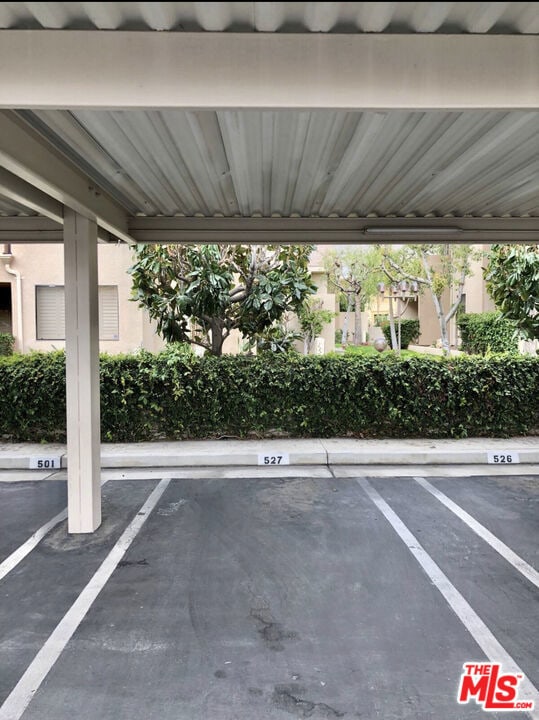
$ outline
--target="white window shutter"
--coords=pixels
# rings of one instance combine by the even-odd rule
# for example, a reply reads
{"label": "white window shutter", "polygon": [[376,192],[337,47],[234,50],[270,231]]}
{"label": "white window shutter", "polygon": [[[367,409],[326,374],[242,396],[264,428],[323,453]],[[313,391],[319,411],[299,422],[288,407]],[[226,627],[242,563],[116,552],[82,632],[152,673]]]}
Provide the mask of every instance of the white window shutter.
{"label": "white window shutter", "polygon": [[61,340],[65,339],[65,317],[64,286],[36,286],[36,336],[38,340]]}
{"label": "white window shutter", "polygon": [[119,321],[118,298],[118,290],[117,286],[99,286],[99,332],[100,340],[119,340]]}
{"label": "white window shutter", "polygon": [[[65,340],[65,295],[64,286],[36,286],[36,336],[38,340]],[[99,340],[119,340],[119,324],[118,291],[117,286],[99,286],[98,292],[99,310]]]}

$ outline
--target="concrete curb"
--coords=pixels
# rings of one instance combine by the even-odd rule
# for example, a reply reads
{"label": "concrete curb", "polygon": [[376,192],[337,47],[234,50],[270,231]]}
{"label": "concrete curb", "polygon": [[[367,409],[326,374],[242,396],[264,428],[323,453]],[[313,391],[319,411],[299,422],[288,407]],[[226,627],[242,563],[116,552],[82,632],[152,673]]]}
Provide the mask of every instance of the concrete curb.
{"label": "concrete curb", "polygon": [[[175,467],[233,467],[283,464],[295,466],[318,465],[396,466],[403,465],[489,465],[489,453],[511,455],[512,464],[535,464],[539,464],[539,437],[505,439],[477,438],[459,440],[381,440],[325,439],[224,440],[143,443],[129,444],[102,444],[101,465],[103,469]],[[67,467],[66,445],[19,444],[15,445],[0,445],[0,470],[27,470],[41,458],[41,469],[55,470]],[[42,465],[45,458],[55,458],[55,465]]]}

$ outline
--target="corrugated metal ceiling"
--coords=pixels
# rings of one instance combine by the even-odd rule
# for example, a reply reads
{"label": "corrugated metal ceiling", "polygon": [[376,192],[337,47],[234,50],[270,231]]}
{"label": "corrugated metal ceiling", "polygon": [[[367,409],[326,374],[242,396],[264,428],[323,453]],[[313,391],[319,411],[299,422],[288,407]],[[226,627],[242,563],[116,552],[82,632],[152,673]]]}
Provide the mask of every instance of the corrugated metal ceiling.
{"label": "corrugated metal ceiling", "polygon": [[172,110],[164,111],[61,111],[21,112],[25,118],[133,214],[153,215],[256,216],[365,216],[370,213],[380,216],[539,216],[539,112],[360,112],[193,112]]}
{"label": "corrugated metal ceiling", "polygon": [[69,29],[198,31],[295,32],[323,32],[354,33],[358,32],[455,33],[539,33],[539,14],[537,2],[1,2],[0,7],[0,28],[13,29]]}
{"label": "corrugated metal ceiling", "polygon": [[[539,112],[292,112],[224,112],[148,111],[109,112],[95,111],[20,112],[30,123],[132,214],[148,215],[261,216],[342,216],[375,214],[379,216],[539,216]],[[0,2],[0,28],[60,28],[272,32],[539,33],[539,2],[370,2],[366,3],[226,2],[171,3],[167,2]],[[33,214],[18,205],[0,198],[0,215]]]}

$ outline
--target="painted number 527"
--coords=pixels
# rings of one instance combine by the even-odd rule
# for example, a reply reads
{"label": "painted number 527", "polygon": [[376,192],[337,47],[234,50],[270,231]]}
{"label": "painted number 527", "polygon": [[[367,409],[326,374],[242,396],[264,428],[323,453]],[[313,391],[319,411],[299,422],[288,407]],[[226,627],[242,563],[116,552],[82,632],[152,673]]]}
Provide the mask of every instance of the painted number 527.
{"label": "painted number 527", "polygon": [[283,458],[282,454],[277,456],[264,456],[264,464],[267,465],[278,465],[282,463]]}
{"label": "painted number 527", "polygon": [[289,465],[290,463],[289,454],[285,452],[274,452],[268,453],[260,453],[258,456],[258,465],[272,466],[283,465]]}

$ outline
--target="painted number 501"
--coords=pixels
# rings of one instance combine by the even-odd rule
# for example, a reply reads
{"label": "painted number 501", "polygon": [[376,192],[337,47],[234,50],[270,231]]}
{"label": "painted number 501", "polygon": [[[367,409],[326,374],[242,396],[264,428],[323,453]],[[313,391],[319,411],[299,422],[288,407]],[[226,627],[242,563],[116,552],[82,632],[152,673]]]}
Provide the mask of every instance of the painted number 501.
{"label": "painted number 501", "polygon": [[34,456],[30,458],[29,467],[31,469],[61,469],[61,456],[44,456],[38,457]]}

